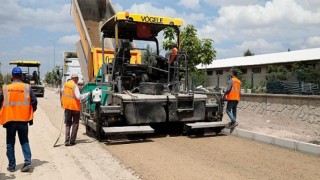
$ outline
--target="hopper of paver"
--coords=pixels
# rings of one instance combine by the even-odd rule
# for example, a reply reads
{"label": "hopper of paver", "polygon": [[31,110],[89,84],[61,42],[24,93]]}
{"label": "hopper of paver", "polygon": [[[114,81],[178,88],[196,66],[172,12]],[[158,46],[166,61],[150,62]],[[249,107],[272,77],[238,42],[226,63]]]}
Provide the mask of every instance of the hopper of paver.
{"label": "hopper of paver", "polygon": [[[111,0],[73,0],[72,9],[76,26],[78,30],[80,36],[80,40],[76,44],[76,50],[84,80],[84,83],[89,82],[94,82],[96,78],[103,63],[102,60],[102,54],[106,57],[106,61],[111,61],[114,57],[114,52],[115,42],[113,38],[109,38],[105,39],[104,49],[102,46],[101,40],[102,33],[100,33],[100,25],[104,20],[108,19],[114,15],[115,11],[110,1]],[[140,63],[141,59],[141,55],[140,52],[136,50],[131,50],[131,64]],[[131,42],[130,47],[135,47]]]}

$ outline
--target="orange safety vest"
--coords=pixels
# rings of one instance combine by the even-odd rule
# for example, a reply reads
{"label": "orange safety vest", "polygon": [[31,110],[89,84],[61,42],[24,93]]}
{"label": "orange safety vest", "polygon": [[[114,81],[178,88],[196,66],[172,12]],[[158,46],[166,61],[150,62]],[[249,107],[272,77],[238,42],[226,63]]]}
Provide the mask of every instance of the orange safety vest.
{"label": "orange safety vest", "polygon": [[241,87],[241,81],[235,77],[234,77],[230,79],[233,81],[231,82],[233,82],[231,91],[227,94],[227,100],[235,100],[240,101]]}
{"label": "orange safety vest", "polygon": [[174,62],[175,59],[177,54],[178,54],[178,49],[176,48],[174,48],[171,50],[172,52],[170,56],[170,63]]}
{"label": "orange safety vest", "polygon": [[1,125],[6,124],[6,123],[11,121],[28,122],[32,120],[33,120],[33,109],[31,104],[30,89],[30,85],[20,82],[14,82],[11,84],[7,85],[3,85],[3,86],[2,90],[4,99],[3,101],[2,108],[0,112],[0,123]]}
{"label": "orange safety vest", "polygon": [[74,92],[77,85],[73,82],[75,81],[69,80],[71,81],[66,82],[64,86],[64,90],[62,94],[62,107],[65,109],[80,111],[81,109],[81,107],[80,100],[77,99]]}

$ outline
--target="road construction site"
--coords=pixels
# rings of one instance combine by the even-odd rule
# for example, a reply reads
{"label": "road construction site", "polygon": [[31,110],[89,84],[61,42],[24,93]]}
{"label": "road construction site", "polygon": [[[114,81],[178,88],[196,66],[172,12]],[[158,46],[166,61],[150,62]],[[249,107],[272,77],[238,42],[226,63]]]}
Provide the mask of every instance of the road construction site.
{"label": "road construction site", "polygon": [[[191,90],[189,83],[188,59],[186,54],[177,52],[166,59],[159,54],[158,33],[168,27],[173,28],[178,38],[180,37],[180,28],[183,23],[182,19],[120,12],[116,13],[111,5],[111,1],[103,0],[90,1],[86,0],[80,1],[74,0],[72,5],[76,23],[81,39],[76,45],[76,50],[85,84],[81,89],[81,93],[89,92],[92,96],[81,102],[82,123],[79,129],[75,146],[64,146],[65,131],[63,110],[61,106],[58,88],[46,88],[44,98],[38,98],[38,109],[35,114],[34,125],[30,127],[29,137],[32,154],[32,162],[34,169],[29,173],[22,173],[18,170],[23,166],[22,153],[17,153],[17,171],[10,173],[6,171],[7,163],[5,153],[5,141],[0,141],[1,152],[0,161],[0,179],[125,179],[256,179],[320,179],[320,173],[318,169],[320,162],[319,154],[312,155],[291,150],[268,144],[230,135],[227,131],[219,132],[226,127],[229,120],[226,116],[222,117],[223,113],[223,105],[222,94],[215,94],[213,99],[209,99],[205,93]],[[239,125],[236,130],[239,134],[241,128],[262,133],[266,131],[264,118],[251,114],[240,112],[238,116]],[[145,48],[137,48],[133,40],[153,41],[157,46],[156,63],[141,59],[141,51]],[[299,129],[291,133],[288,127],[269,120],[267,129],[269,135],[277,135],[281,137],[295,134]],[[6,137],[4,128],[0,133],[1,137]],[[142,139],[132,141],[132,137],[142,137]],[[16,151],[21,152],[21,148],[17,144]],[[58,146],[53,146],[59,136]],[[204,134],[205,130],[211,130],[210,134]],[[298,139],[306,139],[303,133]],[[113,141],[110,137],[115,136],[118,141]],[[181,41],[177,38],[177,49]],[[175,133],[171,134],[171,129],[176,129]],[[118,136],[128,137],[122,139]],[[184,81],[180,81],[184,77]]]}
{"label": "road construction site", "polygon": [[[1,152],[0,161],[0,179],[30,179],[34,180],[41,179],[320,179],[320,173],[318,169],[320,162],[320,157],[290,150],[230,135],[226,133],[219,135],[212,135],[201,137],[173,136],[152,137],[147,141],[127,143],[107,143],[99,142],[85,134],[85,127],[81,124],[78,134],[77,145],[69,147],[64,146],[64,127],[57,147],[52,147],[59,134],[60,125],[63,120],[63,110],[60,106],[58,89],[46,88],[45,98],[38,98],[39,104],[35,117],[34,124],[29,130],[29,136],[34,168],[31,173],[21,173],[19,169],[24,165],[20,145],[16,144],[17,171],[12,173],[6,171],[7,161],[5,154],[5,140],[0,141]],[[0,136],[5,138],[5,129],[0,129]],[[244,115],[239,118],[239,128],[246,128],[240,125]]]}

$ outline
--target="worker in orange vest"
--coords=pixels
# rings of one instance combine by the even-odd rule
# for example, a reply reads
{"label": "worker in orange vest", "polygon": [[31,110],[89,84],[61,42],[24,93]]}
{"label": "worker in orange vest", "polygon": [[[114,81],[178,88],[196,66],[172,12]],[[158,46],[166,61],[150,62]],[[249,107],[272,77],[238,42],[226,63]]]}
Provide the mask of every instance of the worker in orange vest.
{"label": "worker in orange vest", "polygon": [[[78,86],[78,82],[79,78],[77,74],[72,74],[71,79],[70,81],[67,81],[61,89],[61,96],[62,106],[65,110],[66,133],[65,136],[65,146],[72,146],[76,144],[75,140],[76,140],[77,133],[79,125],[81,106],[80,100],[84,99],[88,98],[86,97],[91,93],[80,94],[80,92]],[[70,132],[72,126],[72,132],[70,137]]]}
{"label": "worker in orange vest", "polygon": [[240,100],[241,90],[241,82],[237,77],[238,73],[237,70],[233,69],[230,72],[231,80],[230,78],[229,84],[225,93],[223,99],[227,100],[227,103],[226,112],[229,117],[231,121],[228,125],[227,128],[233,128],[237,126],[238,124],[236,119],[237,117],[237,106]]}
{"label": "worker in orange vest", "polygon": [[176,60],[177,59],[178,51],[177,46],[175,45],[173,45],[170,50],[170,51],[166,53],[166,57],[168,58],[169,68],[170,74],[169,78],[170,77],[169,81],[174,81],[174,75],[175,67],[179,65],[178,64]]}
{"label": "worker in orange vest", "polygon": [[33,114],[37,107],[37,99],[32,90],[29,84],[22,83],[22,71],[19,67],[15,67],[12,71],[13,82],[7,85],[3,85],[2,90],[0,94],[0,123],[6,130],[7,156],[9,163],[7,170],[14,173],[16,166],[15,152],[14,150],[16,133],[18,133],[19,140],[22,148],[24,159],[24,164],[20,171],[24,172],[28,172],[32,169],[31,162],[31,153],[28,136],[28,122],[31,126],[33,123]]}
{"label": "worker in orange vest", "polygon": [[170,56],[170,60],[169,58],[170,63],[173,63],[176,59],[178,52],[177,46],[174,45],[171,50]]}

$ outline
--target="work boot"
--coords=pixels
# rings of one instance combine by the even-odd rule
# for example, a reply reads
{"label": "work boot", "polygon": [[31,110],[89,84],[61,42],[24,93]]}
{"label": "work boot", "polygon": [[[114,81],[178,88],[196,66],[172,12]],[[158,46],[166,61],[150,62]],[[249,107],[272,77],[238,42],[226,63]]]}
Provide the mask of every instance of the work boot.
{"label": "work boot", "polygon": [[239,124],[237,122],[233,122],[230,126],[230,128],[234,128]]}
{"label": "work boot", "polygon": [[65,143],[65,146],[70,146],[70,144],[67,140]]}
{"label": "work boot", "polygon": [[10,172],[14,172],[15,170],[15,168],[13,167],[7,167],[7,170]]}
{"label": "work boot", "polygon": [[29,172],[32,168],[33,167],[29,164],[23,164],[25,165],[21,168],[21,172]]}
{"label": "work boot", "polygon": [[225,128],[229,129],[231,127],[232,123],[233,122],[229,122],[226,126]]}
{"label": "work boot", "polygon": [[76,143],[74,142],[70,142],[70,146],[74,146]]}

